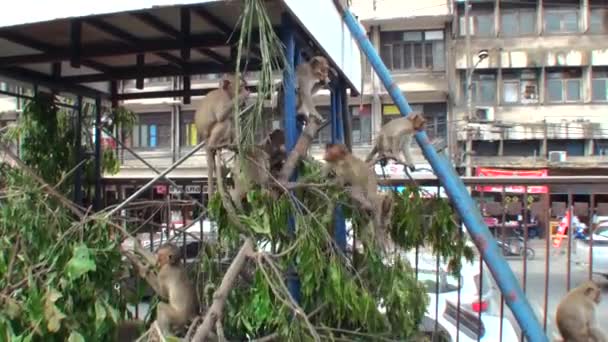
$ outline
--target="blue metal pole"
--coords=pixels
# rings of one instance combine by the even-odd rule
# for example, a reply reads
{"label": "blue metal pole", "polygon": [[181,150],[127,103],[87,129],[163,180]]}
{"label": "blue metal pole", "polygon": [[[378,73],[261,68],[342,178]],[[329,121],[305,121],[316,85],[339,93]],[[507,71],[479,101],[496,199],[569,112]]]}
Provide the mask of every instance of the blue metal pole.
{"label": "blue metal pole", "polygon": [[[425,156],[454,204],[473,240],[488,266],[527,339],[532,342],[548,342],[548,338],[543,332],[542,328],[508,264],[499,251],[497,244],[483,220],[475,203],[466,189],[463,183],[448,160],[437,152],[429,140],[426,132],[422,131],[417,133],[415,137]],[[394,82],[388,70],[362,28],[349,10],[336,3],[337,8],[342,12],[343,19],[390,95],[393,101],[403,115],[407,116],[412,110],[399,88]]]}
{"label": "blue metal pole", "polygon": [[[294,149],[298,138],[298,131],[296,119],[296,102],[295,71],[296,47],[292,21],[288,14],[283,14],[282,19],[282,39],[285,46],[285,54],[288,64],[284,70],[283,74],[285,134],[287,151],[290,152]],[[298,303],[300,299],[300,284],[295,266],[292,264],[288,272],[287,279],[287,285],[291,295]],[[293,216],[289,218],[288,227],[290,236],[295,236],[295,221]],[[295,181],[297,174],[295,171],[290,180]]]}
{"label": "blue metal pole", "polygon": [[[342,87],[344,87],[344,82],[338,81],[333,86],[331,90],[331,108],[332,138],[331,136],[332,143],[343,143],[343,127],[341,118],[342,112],[341,108],[342,106]],[[339,204],[335,209],[334,216],[334,238],[337,245],[344,253],[346,250],[346,244],[347,244],[345,220],[343,214],[342,208]]]}

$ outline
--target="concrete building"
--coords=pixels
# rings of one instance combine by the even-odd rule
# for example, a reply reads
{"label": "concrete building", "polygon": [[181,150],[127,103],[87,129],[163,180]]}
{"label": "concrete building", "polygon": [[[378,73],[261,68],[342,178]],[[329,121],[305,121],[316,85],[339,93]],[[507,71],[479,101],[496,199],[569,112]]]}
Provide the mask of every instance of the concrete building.
{"label": "concrete building", "polygon": [[[423,3],[393,0],[372,1],[354,0],[353,5],[370,34],[372,40],[414,109],[423,111],[436,126],[427,128],[433,135],[446,136],[455,165],[464,168],[469,154],[472,167],[482,166],[512,168],[549,168],[550,173],[578,173],[580,168],[588,168],[595,173],[608,166],[606,155],[608,119],[602,112],[607,109],[608,44],[606,40],[608,28],[605,24],[608,2],[588,0],[574,1],[470,1],[469,14],[470,42],[467,50],[465,1],[427,1]],[[371,93],[371,111],[376,125],[390,117],[394,110],[386,93],[372,77],[366,84],[366,92]],[[474,69],[471,75],[472,111],[467,108],[467,70]],[[479,52],[486,58],[479,60]]]}

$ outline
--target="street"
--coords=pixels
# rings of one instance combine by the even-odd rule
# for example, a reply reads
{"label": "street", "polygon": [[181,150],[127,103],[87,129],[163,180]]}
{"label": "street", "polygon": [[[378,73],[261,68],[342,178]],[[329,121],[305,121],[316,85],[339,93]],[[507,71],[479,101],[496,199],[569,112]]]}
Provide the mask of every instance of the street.
{"label": "street", "polygon": [[[555,311],[559,302],[567,292],[567,255],[555,253],[550,247],[548,290],[547,321],[547,335],[551,341],[559,337],[555,323]],[[535,260],[527,260],[526,295],[542,325],[543,323],[543,310],[545,303],[545,281],[546,245],[544,240],[533,239],[528,243],[535,249],[536,255]],[[599,322],[608,322],[608,280],[599,275],[594,275],[592,280],[596,280],[603,289],[603,299],[597,311]],[[578,286],[581,282],[587,279],[589,270],[588,265],[578,265],[572,260],[571,265],[571,288]],[[507,260],[519,280],[523,282],[523,259],[510,256]],[[510,311],[505,304],[505,311],[519,333],[519,328]]]}

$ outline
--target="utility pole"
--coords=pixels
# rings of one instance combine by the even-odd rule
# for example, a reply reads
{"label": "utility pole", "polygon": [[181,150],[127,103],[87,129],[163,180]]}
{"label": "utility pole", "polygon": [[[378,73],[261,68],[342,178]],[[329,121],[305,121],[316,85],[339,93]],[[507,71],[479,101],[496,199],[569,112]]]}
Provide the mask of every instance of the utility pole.
{"label": "utility pole", "polygon": [[472,74],[473,70],[471,50],[470,13],[470,4],[469,0],[465,0],[465,9],[464,18],[465,24],[465,36],[466,42],[465,42],[467,73],[466,82],[467,110],[467,123],[466,132],[467,138],[465,150],[465,175],[470,177],[472,174],[472,136],[469,125],[473,118],[472,79]]}

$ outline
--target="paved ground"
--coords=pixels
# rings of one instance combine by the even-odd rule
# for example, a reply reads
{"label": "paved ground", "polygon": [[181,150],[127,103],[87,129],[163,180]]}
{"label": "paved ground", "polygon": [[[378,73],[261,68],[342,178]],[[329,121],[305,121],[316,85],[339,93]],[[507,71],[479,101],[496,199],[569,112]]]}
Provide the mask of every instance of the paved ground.
{"label": "paved ground", "polygon": [[[556,253],[550,246],[549,265],[548,292],[547,319],[547,336],[552,340],[559,336],[555,324],[555,311],[558,304],[567,291],[567,255]],[[537,240],[532,240],[531,243],[535,250],[536,256],[534,260],[527,262],[526,293],[528,299],[542,325],[544,321],[545,291],[545,276],[546,252],[545,241]],[[597,281],[603,288],[603,300],[598,310],[599,318],[599,322],[608,322],[608,280],[601,276],[594,275],[593,279]],[[589,270],[588,266],[577,265],[573,260],[571,263],[571,287],[575,287],[588,278]],[[519,280],[523,282],[523,260],[520,258],[510,258],[508,261]],[[510,318],[515,326],[519,333],[518,325],[512,316]]]}

